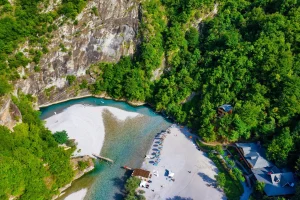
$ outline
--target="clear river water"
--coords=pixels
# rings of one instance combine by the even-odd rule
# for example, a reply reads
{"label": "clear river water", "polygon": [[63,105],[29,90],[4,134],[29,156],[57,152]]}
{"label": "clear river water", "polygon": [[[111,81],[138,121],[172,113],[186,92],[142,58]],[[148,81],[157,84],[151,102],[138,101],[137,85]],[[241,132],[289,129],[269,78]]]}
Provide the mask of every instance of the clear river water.
{"label": "clear river water", "polygon": [[124,183],[129,175],[121,167],[125,165],[134,168],[140,167],[147,152],[151,145],[156,134],[168,128],[171,124],[169,121],[146,106],[142,106],[134,107],[124,102],[91,97],[76,99],[56,104],[40,109],[41,113],[41,118],[45,119],[55,114],[54,112],[59,113],[68,107],[77,104],[86,104],[96,106],[109,106],[121,109],[127,111],[140,113],[144,116],[123,121],[118,121],[113,115],[108,112],[103,114],[103,118],[105,127],[105,139],[103,147],[100,155],[113,159],[115,164],[111,165],[101,161],[96,161],[95,169],[78,180],[74,181],[72,185],[60,199],[63,199],[70,194],[80,190],[84,188],[88,189],[87,195],[85,196],[85,200],[119,200],[124,199],[123,193],[124,189]]}

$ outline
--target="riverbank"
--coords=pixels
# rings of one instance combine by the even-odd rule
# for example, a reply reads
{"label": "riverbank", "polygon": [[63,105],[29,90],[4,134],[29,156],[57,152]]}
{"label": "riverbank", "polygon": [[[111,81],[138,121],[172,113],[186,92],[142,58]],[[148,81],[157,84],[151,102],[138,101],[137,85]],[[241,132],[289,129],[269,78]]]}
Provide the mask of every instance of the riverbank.
{"label": "riverbank", "polygon": [[[94,159],[89,156],[83,156],[79,157],[76,157],[72,158],[70,162],[75,173],[75,174],[72,181],[68,184],[61,188],[59,188],[59,194],[54,196],[53,196],[52,200],[54,200],[58,198],[63,195],[64,195],[65,191],[72,186],[72,183],[86,174],[91,171],[94,170],[95,166],[93,160]],[[68,199],[77,200],[82,200],[86,194],[87,190],[85,189],[84,189],[79,192],[75,194],[75,193],[68,196],[70,198]],[[88,163],[86,168],[84,169],[79,169],[79,162],[84,162]]]}
{"label": "riverbank", "polygon": [[45,119],[46,123],[46,127],[53,132],[66,130],[70,139],[74,139],[77,144],[77,150],[74,154],[74,156],[82,156],[86,155],[93,156],[93,154],[98,155],[101,151],[104,142],[105,134],[105,129],[102,116],[104,112],[109,112],[113,114],[117,119],[123,121],[129,118],[138,117],[139,113],[129,112],[117,108],[106,106],[99,106],[83,105],[80,104],[69,107],[62,112]]}
{"label": "riverbank", "polygon": [[[133,107],[124,102],[91,97],[87,98],[77,99],[54,105],[41,109],[41,118],[44,120],[56,115],[64,113],[73,106],[79,104],[94,108],[106,106],[116,108],[116,110],[111,112],[107,111],[103,112],[103,119],[105,130],[105,141],[101,150],[101,155],[114,160],[114,165],[109,165],[105,162],[96,161],[94,170],[73,182],[71,187],[64,191],[58,199],[63,200],[70,195],[79,191],[82,189],[87,189],[85,199],[108,199],[123,200],[123,188],[126,180],[124,177],[124,170],[119,167],[126,165],[136,168],[141,166],[144,157],[152,142],[153,137],[159,132],[169,127],[171,124],[160,115],[154,112],[147,106],[141,106]],[[120,120],[115,115],[119,115],[119,110],[131,113],[135,113],[140,116],[132,118],[127,118],[124,120]]]}
{"label": "riverbank", "polygon": [[61,103],[77,99],[80,99],[90,97],[100,98],[104,99],[113,100],[121,102],[125,102],[132,106],[140,106],[148,104],[147,102],[135,101],[129,101],[125,99],[116,99],[109,96],[104,93],[104,94],[99,95],[87,94],[77,96],[63,99],[63,100],[56,101],[49,103],[43,104],[38,106],[39,109],[42,108]]}
{"label": "riverbank", "polygon": [[[218,171],[214,163],[203,152],[198,150],[193,142],[192,136],[187,130],[174,125],[168,129],[169,133],[161,134],[154,139],[153,144],[148,153],[149,157],[153,158],[156,155],[160,155],[154,159],[145,158],[142,168],[151,172],[152,174],[151,182],[148,189],[142,188],[138,188],[145,191],[145,195],[146,199],[156,200],[163,199],[189,198],[194,199],[213,199],[226,199],[224,193],[220,190],[208,185],[216,182],[214,177]],[[172,178],[168,177],[172,174]]]}

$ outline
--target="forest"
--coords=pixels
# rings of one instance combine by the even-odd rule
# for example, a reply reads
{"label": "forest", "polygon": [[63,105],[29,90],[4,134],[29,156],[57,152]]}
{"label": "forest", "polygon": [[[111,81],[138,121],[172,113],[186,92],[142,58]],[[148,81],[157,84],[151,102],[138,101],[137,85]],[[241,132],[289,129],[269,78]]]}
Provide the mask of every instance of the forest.
{"label": "forest", "polygon": [[[96,63],[98,76],[95,82],[87,87],[94,94],[106,93],[116,99],[125,98],[130,101],[141,101],[149,103],[154,109],[171,117],[177,122],[186,125],[208,142],[218,141],[228,143],[239,141],[260,141],[266,149],[268,158],[281,167],[288,166],[300,174],[300,25],[300,2],[296,0],[145,0],[140,2],[142,7],[138,36],[141,42],[134,57],[124,57],[117,63]],[[31,108],[31,96],[21,95],[15,102],[23,114],[23,122],[15,127],[13,131],[0,126],[0,160],[5,161],[0,163],[0,176],[6,177],[0,184],[0,198],[9,195],[21,195],[21,199],[39,193],[45,200],[59,187],[68,182],[73,175],[68,160],[71,154],[58,148],[57,143],[39,119],[38,113]],[[17,0],[16,5],[12,5],[6,0],[0,0],[0,97],[8,94],[13,90],[12,82],[20,78],[17,68],[32,62],[38,64],[42,55],[48,52],[47,46],[51,32],[58,27],[52,22],[64,14],[64,20],[74,20],[75,16],[86,6],[86,0],[64,0],[57,10],[42,14],[41,9],[50,1],[36,0]],[[224,104],[230,104],[233,108],[231,112],[218,117],[217,109]],[[217,14],[206,18],[198,25],[193,23],[203,17],[211,10],[217,5]],[[26,52],[15,52],[24,42],[30,41]],[[162,75],[154,76],[155,71],[162,71]],[[17,179],[12,175],[16,173],[21,174]],[[29,181],[34,176],[34,181]]]}
{"label": "forest", "polygon": [[[226,0],[218,1],[218,14],[203,21],[200,27],[192,26],[193,19],[201,17],[204,10],[212,10],[215,1],[189,0],[149,0],[142,3],[143,10],[139,35],[142,42],[137,53],[133,58],[125,57],[115,64],[99,63],[100,72],[96,83],[90,88],[93,93],[97,94],[105,91],[114,98],[125,98],[129,100],[146,101],[156,109],[172,117],[176,122],[186,124],[195,131],[206,141],[219,141],[228,143],[238,141],[261,141],[267,150],[267,156],[279,166],[294,166],[294,170],[299,170],[300,134],[300,81],[299,22],[300,12],[299,1],[290,0],[286,1],[268,1]],[[217,109],[224,104],[230,104],[233,108],[232,113],[227,113],[222,117],[218,117]],[[164,72],[159,79],[153,80],[153,71],[161,68],[165,60]]]}
{"label": "forest", "polygon": [[[13,102],[19,109],[22,115],[22,123],[18,123],[12,130],[0,125],[0,199],[8,199],[12,197],[16,197],[26,200],[51,199],[53,195],[58,193],[58,189],[71,182],[74,176],[74,172],[70,164],[70,157],[76,147],[72,148],[67,151],[58,146],[56,139],[49,130],[45,128],[44,123],[39,117],[39,112],[33,109],[32,104],[36,100],[29,95],[18,94],[18,97],[12,97]],[[21,77],[17,72],[17,68],[22,66],[25,67],[30,61],[38,64],[42,54],[47,53],[47,44],[50,32],[57,28],[52,22],[60,15],[64,15],[68,18],[72,18],[84,8],[86,1],[82,0],[63,0],[61,5],[57,11],[42,14],[39,5],[49,2],[40,0],[16,0],[15,5],[11,5],[7,0],[0,0],[0,99],[11,92],[13,88],[13,82]],[[24,52],[16,52],[17,48],[29,39],[28,49]],[[25,52],[29,55],[25,57]]]}
{"label": "forest", "polygon": [[3,126],[0,126],[0,134],[1,138],[0,143],[0,175],[1,179],[0,184],[0,199],[7,199],[11,196],[19,197],[19,199],[51,199],[52,195],[57,193],[57,189],[64,186],[72,180],[74,172],[70,164],[70,157],[74,150],[74,148],[67,151],[60,147],[52,135],[51,131],[45,128],[43,121],[39,119],[39,112],[34,110],[31,103],[33,100],[30,95],[20,95],[19,98],[13,98],[14,103],[18,106],[22,114],[22,120],[23,122],[16,125],[12,131]]}

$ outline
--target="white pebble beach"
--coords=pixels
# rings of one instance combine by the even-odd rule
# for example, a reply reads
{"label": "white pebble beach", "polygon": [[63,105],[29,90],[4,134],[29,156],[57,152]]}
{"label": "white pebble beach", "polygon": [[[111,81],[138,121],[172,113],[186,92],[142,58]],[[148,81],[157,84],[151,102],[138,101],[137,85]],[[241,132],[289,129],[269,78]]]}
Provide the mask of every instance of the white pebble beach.
{"label": "white pebble beach", "polygon": [[[175,200],[179,199],[194,200],[215,200],[226,199],[224,193],[220,190],[213,187],[209,187],[208,184],[215,182],[215,176],[217,173],[217,169],[214,163],[206,156],[204,152],[198,150],[193,142],[189,137],[192,135],[188,133],[186,128],[183,129],[176,126],[169,128],[171,134],[165,134],[166,136],[162,144],[163,144],[160,157],[161,161],[155,166],[148,162],[154,159],[145,159],[142,168],[151,172],[152,174],[151,183],[149,183],[149,188],[138,188],[145,191],[145,196],[147,200]],[[173,173],[175,181],[170,180],[165,174],[167,170]],[[148,154],[151,155],[156,147],[152,146]],[[158,177],[153,174],[154,170],[158,172]],[[155,138],[153,145],[159,140]]]}
{"label": "white pebble beach", "polygon": [[117,108],[106,106],[96,106],[77,104],[67,108],[62,112],[45,119],[46,123],[46,127],[50,129],[53,133],[59,131],[66,130],[70,139],[74,139],[78,143],[77,148],[80,152],[74,152],[74,156],[90,155],[94,154],[98,155],[101,151],[103,144],[105,136],[105,129],[102,115],[104,111],[108,111],[114,115],[117,119],[123,121],[128,118],[132,118],[137,117],[139,113],[125,111]]}

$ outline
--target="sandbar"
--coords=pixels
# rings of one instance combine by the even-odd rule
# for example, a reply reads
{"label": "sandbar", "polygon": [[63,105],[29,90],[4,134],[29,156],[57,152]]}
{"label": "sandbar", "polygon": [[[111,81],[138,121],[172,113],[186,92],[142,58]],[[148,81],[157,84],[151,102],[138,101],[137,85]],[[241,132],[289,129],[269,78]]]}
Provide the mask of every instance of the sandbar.
{"label": "sandbar", "polygon": [[83,188],[85,189],[82,189],[67,196],[64,200],[83,200],[87,192],[87,189]]}
{"label": "sandbar", "polygon": [[114,107],[104,106],[97,106],[77,104],[71,106],[67,108],[62,112],[45,119],[46,123],[46,127],[53,132],[59,131],[66,130],[70,139],[74,139],[77,144],[77,150],[73,156],[79,156],[96,154],[98,155],[101,151],[105,137],[105,130],[102,113],[108,110],[117,119],[121,121],[131,118],[138,117],[139,113],[125,111]]}

